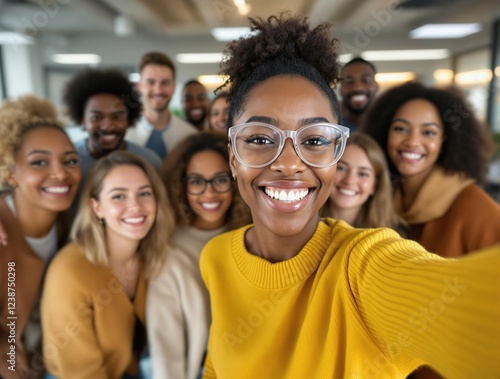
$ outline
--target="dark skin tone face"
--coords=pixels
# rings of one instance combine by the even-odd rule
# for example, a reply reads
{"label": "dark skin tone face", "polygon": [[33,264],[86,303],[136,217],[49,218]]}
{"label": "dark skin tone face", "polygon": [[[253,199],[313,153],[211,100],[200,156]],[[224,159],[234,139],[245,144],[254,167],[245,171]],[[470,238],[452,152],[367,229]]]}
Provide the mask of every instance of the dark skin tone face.
{"label": "dark skin tone face", "polygon": [[94,158],[99,158],[115,150],[123,150],[125,147],[124,136],[129,125],[128,116],[128,110],[123,101],[118,96],[104,93],[89,97],[85,105],[84,114],[82,125],[89,135],[88,140],[88,147],[90,152]]}
{"label": "dark skin tone face", "polygon": [[354,122],[364,113],[371,103],[375,96],[378,90],[378,86],[375,80],[375,73],[371,67],[367,64],[362,62],[357,62],[349,65],[342,70],[342,78],[340,86],[340,91],[347,113],[347,117]]}
{"label": "dark skin tone face", "polygon": [[[331,193],[336,171],[336,165],[325,168],[312,167],[303,162],[294,149],[288,138],[283,150],[275,161],[262,168],[249,168],[237,160],[230,147],[230,162],[232,173],[236,176],[239,190],[244,200],[251,209],[254,225],[246,234],[246,244],[249,251],[272,262],[277,262],[292,258],[298,253],[311,237],[316,229],[319,218],[318,212]],[[304,125],[319,122],[337,123],[337,118],[332,112],[329,99],[316,85],[301,77],[287,77],[269,78],[248,93],[244,109],[233,121],[234,125],[255,121],[266,122],[284,130],[296,130]],[[270,190],[299,193],[298,198],[292,201],[281,201],[268,195]]]}
{"label": "dark skin tone face", "polygon": [[207,113],[209,102],[207,95],[206,90],[201,84],[197,83],[191,83],[184,88],[182,95],[182,104],[186,120],[201,130],[203,126]]}

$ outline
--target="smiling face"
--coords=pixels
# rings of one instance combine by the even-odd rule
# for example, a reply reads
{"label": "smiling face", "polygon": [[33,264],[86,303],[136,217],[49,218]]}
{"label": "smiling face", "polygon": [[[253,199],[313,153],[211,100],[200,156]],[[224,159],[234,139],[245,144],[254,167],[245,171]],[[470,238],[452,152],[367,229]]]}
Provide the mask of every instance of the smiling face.
{"label": "smiling face", "polygon": [[387,148],[389,157],[398,170],[399,174],[405,178],[414,178],[420,181],[424,181],[435,165],[440,153],[443,140],[443,125],[438,110],[431,102],[421,99],[416,99],[407,102],[400,107],[396,112],[392,120],[388,136]]}
{"label": "smiling face", "polygon": [[83,128],[88,132],[88,147],[91,154],[96,158],[98,158],[112,151],[122,148],[126,130],[129,126],[128,117],[128,110],[122,99],[115,95],[102,93],[89,97],[85,105],[84,114],[84,118],[82,121]]}
{"label": "smiling face", "polygon": [[207,95],[206,90],[201,84],[197,83],[190,83],[183,89],[182,96],[182,104],[185,116],[188,121],[194,125],[198,125],[203,123],[206,117],[208,107],[209,103]]}
{"label": "smiling face", "polygon": [[[276,237],[298,236],[299,240],[305,241],[310,238],[317,226],[319,210],[330,195],[336,170],[336,165],[325,168],[317,168],[309,166],[302,161],[294,150],[291,141],[287,139],[283,150],[276,160],[262,168],[250,168],[239,162],[230,149],[230,160],[232,171],[236,175],[239,190],[244,200],[250,208],[256,229],[265,230]],[[255,121],[269,123],[283,130],[296,130],[305,125],[317,122],[337,123],[337,118],[332,112],[330,102],[326,95],[311,82],[301,77],[282,76],[270,78],[251,90],[247,96],[244,109],[233,121],[234,125]],[[280,200],[282,192],[284,197],[294,200]]]}
{"label": "smiling face", "polygon": [[359,213],[363,205],[375,191],[376,177],[374,168],[364,150],[360,147],[356,145],[348,145],[337,165],[337,171],[334,183],[334,188],[330,197],[333,204],[333,209],[351,210]]}
{"label": "smiling face", "polygon": [[53,127],[39,127],[26,133],[23,138],[20,147],[15,156],[15,164],[8,174],[7,178],[9,183],[15,187],[14,194],[16,204],[36,209],[42,209],[54,212],[61,212],[69,208],[78,189],[81,177],[81,173],[78,161],[78,155],[72,143],[64,132]]}
{"label": "smiling face", "polygon": [[227,133],[227,122],[229,110],[229,105],[225,97],[221,97],[214,100],[211,108],[209,118],[210,116],[210,122],[209,122],[211,129],[222,132]]}
{"label": "smiling face", "polygon": [[345,106],[353,115],[360,115],[367,109],[371,102],[373,100],[378,89],[378,86],[375,80],[375,74],[373,70],[368,64],[361,62],[357,62],[349,65],[342,70],[342,79],[340,83],[340,92]]}
{"label": "smiling face", "polygon": [[[226,214],[231,205],[233,198],[233,189],[231,186],[229,191],[221,193],[214,191],[213,186],[207,182],[205,191],[198,195],[186,194],[188,203],[191,209],[195,214],[195,218],[192,224],[195,228],[206,230],[212,230],[223,226],[226,221]],[[190,160],[186,170],[186,176],[193,180],[200,179],[211,180],[215,178],[221,183],[228,184],[232,181],[229,172],[228,162],[219,154],[210,150],[206,150],[195,154]]]}
{"label": "smiling face", "polygon": [[91,198],[91,204],[92,208],[97,217],[104,220],[106,235],[109,244],[119,246],[121,241],[129,241],[137,243],[147,235],[155,220],[156,210],[156,202],[152,186],[144,171],[139,167],[131,165],[122,165],[114,168],[106,175],[100,192],[97,199]]}
{"label": "smiling face", "polygon": [[142,100],[144,107],[146,113],[151,111],[160,112],[168,110],[168,106],[175,90],[175,83],[173,71],[170,67],[162,65],[150,64],[144,67],[141,72],[141,77],[137,87],[138,90],[142,96]]}

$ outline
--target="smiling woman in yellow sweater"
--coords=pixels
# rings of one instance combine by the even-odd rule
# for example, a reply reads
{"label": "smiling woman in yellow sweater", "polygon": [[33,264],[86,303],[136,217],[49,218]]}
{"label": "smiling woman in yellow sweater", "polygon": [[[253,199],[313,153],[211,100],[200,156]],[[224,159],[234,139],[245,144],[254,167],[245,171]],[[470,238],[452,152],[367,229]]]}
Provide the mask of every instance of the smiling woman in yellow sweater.
{"label": "smiling woman in yellow sweater", "polygon": [[145,314],[146,278],[152,275],[161,265],[168,239],[173,230],[174,224],[171,210],[162,182],[153,167],[138,156],[128,152],[116,151],[100,159],[92,170],[83,189],[78,213],[71,234],[73,242],[62,249],[49,267],[43,292],[42,305],[43,348],[45,361],[50,374],[60,379],[87,378],[134,378],[137,373],[137,360],[145,343]]}
{"label": "smiling woman in yellow sweater", "polygon": [[312,30],[305,19],[284,14],[267,20],[251,19],[253,35],[229,44],[222,73],[229,77],[231,102],[228,122],[230,141],[230,167],[242,197],[250,207],[254,224],[215,237],[204,248],[199,266],[210,294],[212,320],[204,378],[232,379],[237,378],[281,379],[326,378],[403,378],[422,364],[429,364],[448,378],[495,377],[499,376],[500,338],[500,248],[455,260],[446,260],[428,252],[415,242],[403,239],[391,229],[355,229],[344,222],[319,218],[319,211],[331,193],[338,161],[345,147],[349,129],[339,125],[338,103],[331,86],[338,82],[337,41],[331,39],[328,25],[322,24]]}

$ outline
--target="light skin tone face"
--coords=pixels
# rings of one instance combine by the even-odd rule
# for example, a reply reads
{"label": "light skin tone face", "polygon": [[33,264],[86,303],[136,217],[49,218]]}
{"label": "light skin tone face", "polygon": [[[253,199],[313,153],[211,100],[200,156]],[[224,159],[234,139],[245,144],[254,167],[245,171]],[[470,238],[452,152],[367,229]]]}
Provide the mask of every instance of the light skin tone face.
{"label": "light skin tone face", "polygon": [[356,145],[347,145],[343,154],[337,165],[337,171],[334,183],[334,187],[330,197],[331,201],[331,209],[334,218],[342,219],[352,224],[358,215],[363,205],[375,191],[376,177],[374,169],[367,155],[363,149]]}
{"label": "light skin tone face", "polygon": [[202,125],[205,119],[207,114],[207,110],[209,103],[207,95],[206,90],[201,84],[195,83],[191,83],[184,88],[182,94],[182,104],[183,108],[187,121],[196,126]]}
{"label": "light skin tone face", "polygon": [[[245,239],[247,250],[272,262],[284,261],[296,255],[311,237],[316,229],[319,219],[318,212],[331,193],[336,170],[336,165],[325,168],[317,168],[309,166],[302,161],[293,148],[291,141],[287,139],[283,150],[275,161],[263,168],[249,168],[238,161],[230,148],[230,163],[232,172],[236,176],[239,190],[244,200],[250,207],[255,226],[247,232]],[[245,108],[233,121],[234,125],[255,121],[266,122],[284,130],[296,130],[304,125],[319,122],[337,123],[337,118],[332,112],[329,99],[318,87],[302,77],[292,76],[270,78],[251,90],[247,95]],[[302,195],[291,201],[281,201],[268,196],[270,190],[284,190],[287,194],[293,190]]]}
{"label": "light skin tone face", "polygon": [[84,116],[82,124],[89,136],[87,144],[90,152],[94,158],[99,158],[115,150],[123,150],[125,146],[124,139],[126,131],[129,125],[128,116],[128,110],[123,101],[116,95],[102,93],[89,97],[85,105]]}
{"label": "light skin tone face", "polygon": [[[223,226],[226,221],[226,214],[231,205],[233,198],[233,189],[223,193],[219,193],[214,190],[210,184],[207,184],[205,192],[198,195],[193,195],[187,192],[187,200],[190,208],[196,214],[195,219],[192,225],[196,228],[204,230],[213,230]],[[227,176],[227,180],[231,181],[229,174],[229,169],[227,161],[220,154],[210,150],[206,150],[193,155],[186,169],[186,176],[192,178],[198,178],[208,180],[216,178],[223,180]]]}
{"label": "light skin tone face", "polygon": [[227,133],[227,122],[229,110],[229,105],[227,102],[225,97],[215,99],[212,105],[210,113],[210,128],[213,130],[222,132]]}
{"label": "light skin tone face", "polygon": [[156,201],[151,183],[143,170],[137,166],[129,165],[122,165],[114,168],[106,175],[98,199],[90,198],[90,204],[96,216],[104,221],[108,247],[111,252],[128,251],[132,245],[136,249],[140,241],[147,235],[153,224],[156,216]]}
{"label": "light skin tone face", "polygon": [[420,188],[434,167],[439,156],[443,140],[443,125],[438,110],[433,104],[426,100],[420,99],[416,99],[407,102],[400,107],[396,112],[390,126],[387,146],[389,158],[396,167],[399,173],[404,179],[403,186],[408,186],[414,188]]}
{"label": "light skin tone face", "polygon": [[[7,176],[7,180],[14,188],[14,201],[18,216],[21,221],[26,220],[26,235],[39,238],[49,232],[52,223],[59,212],[67,210],[71,205],[80,183],[81,173],[78,161],[78,155],[72,143],[64,132],[52,127],[40,127],[30,131],[23,136],[20,148],[15,155],[15,163]],[[37,220],[39,226],[44,225],[43,220],[48,220],[44,227],[29,227],[30,221]]]}
{"label": "light skin tone face", "polygon": [[146,114],[150,112],[156,112],[160,113],[168,110],[169,103],[175,91],[175,80],[171,68],[161,65],[150,64],[144,67],[141,73],[141,78],[137,86],[138,90],[142,96],[144,107]]}
{"label": "light skin tone face", "polygon": [[340,83],[340,92],[345,106],[348,112],[349,113],[355,116],[359,116],[367,109],[378,90],[378,86],[375,80],[375,74],[372,68],[368,65],[362,62],[358,62],[349,65],[342,70],[342,79]]}

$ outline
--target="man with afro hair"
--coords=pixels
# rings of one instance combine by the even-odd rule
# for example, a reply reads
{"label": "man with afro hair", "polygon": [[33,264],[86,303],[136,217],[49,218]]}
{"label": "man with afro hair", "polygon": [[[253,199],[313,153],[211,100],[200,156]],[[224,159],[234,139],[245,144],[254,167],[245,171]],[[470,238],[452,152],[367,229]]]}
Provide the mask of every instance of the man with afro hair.
{"label": "man with afro hair", "polygon": [[159,171],[162,163],[160,158],[154,151],[125,140],[125,135],[127,128],[135,123],[140,116],[141,108],[140,102],[136,100],[138,96],[134,92],[134,86],[122,72],[116,69],[103,69],[86,68],[79,72],[67,83],[63,93],[63,102],[70,117],[76,124],[81,124],[84,129],[88,133],[88,137],[75,142],[75,146],[79,154],[83,178],[85,178],[91,168],[98,159],[116,150],[125,150],[137,154],[149,162]]}

